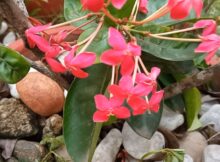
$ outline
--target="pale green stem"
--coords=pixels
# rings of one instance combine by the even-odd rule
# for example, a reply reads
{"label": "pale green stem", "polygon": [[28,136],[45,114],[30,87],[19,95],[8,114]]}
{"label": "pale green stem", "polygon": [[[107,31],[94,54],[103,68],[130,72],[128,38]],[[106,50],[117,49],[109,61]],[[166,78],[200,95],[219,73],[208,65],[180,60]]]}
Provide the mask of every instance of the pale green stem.
{"label": "pale green stem", "polygon": [[142,68],[146,75],[149,75],[149,73],[144,64],[140,57],[138,57],[138,60]]}
{"label": "pale green stem", "polygon": [[169,37],[159,36],[155,34],[148,34],[148,36],[159,39],[166,40],[178,41],[185,42],[201,42],[202,40],[203,39],[198,39],[184,38],[179,38]]}
{"label": "pale green stem", "polygon": [[100,15],[100,13],[90,13],[86,15],[72,20],[64,22],[65,23],[62,23],[55,25],[49,27],[48,29],[52,29],[63,26],[76,22],[87,18],[95,15]]}
{"label": "pale green stem", "polygon": [[158,36],[169,35],[179,33],[186,32],[198,29],[199,28],[192,27],[190,28],[183,29],[179,30],[176,30],[168,32],[161,33],[155,34],[154,35]]}
{"label": "pale green stem", "polygon": [[135,56],[135,65],[133,75],[132,77],[133,85],[135,84],[136,77],[138,69],[138,56]]}
{"label": "pale green stem", "polygon": [[81,49],[79,53],[81,53],[85,51],[95,38],[98,33],[100,30],[102,26],[104,21],[103,20],[103,16],[100,20],[100,21],[96,29],[93,34],[92,34],[90,38],[83,48]]}
{"label": "pale green stem", "polygon": [[102,125],[102,123],[96,123],[95,126],[94,131],[92,135],[91,148],[90,146],[89,153],[88,162],[91,162],[92,160],[93,155],[95,151],[99,137],[101,131]]}

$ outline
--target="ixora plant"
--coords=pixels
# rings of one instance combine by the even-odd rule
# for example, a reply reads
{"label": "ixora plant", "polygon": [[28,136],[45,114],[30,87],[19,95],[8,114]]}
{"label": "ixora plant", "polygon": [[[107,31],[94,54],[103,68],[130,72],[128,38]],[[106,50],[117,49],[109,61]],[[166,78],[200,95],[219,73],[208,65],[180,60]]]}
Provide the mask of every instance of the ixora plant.
{"label": "ixora plant", "polygon": [[[68,93],[66,100],[64,112],[64,139],[69,153],[75,162],[82,162],[91,161],[103,125],[109,125],[125,119],[131,127],[140,135],[149,139],[158,128],[164,103],[171,108],[179,107],[181,111],[186,111],[187,122],[189,130],[197,129],[199,125],[197,116],[199,107],[200,99],[199,91],[195,88],[184,91],[183,95],[163,101],[165,93],[163,89],[170,84],[183,78],[193,69],[198,65],[203,67],[214,64],[219,61],[216,55],[220,46],[220,36],[216,34],[217,24],[215,20],[208,15],[209,5],[204,5],[203,0],[169,0],[166,2],[162,0],[69,0],[65,0],[65,5],[64,7],[66,22],[54,25],[50,24],[45,25],[39,24],[28,29],[25,33],[30,47],[32,48],[36,47],[45,54],[44,58],[52,70],[57,73],[63,73],[70,72],[75,78]],[[48,35],[46,31],[52,29],[67,25],[72,24],[76,28],[70,31],[62,30],[53,35]],[[83,30],[76,43],[66,41],[66,36],[79,29]]]}

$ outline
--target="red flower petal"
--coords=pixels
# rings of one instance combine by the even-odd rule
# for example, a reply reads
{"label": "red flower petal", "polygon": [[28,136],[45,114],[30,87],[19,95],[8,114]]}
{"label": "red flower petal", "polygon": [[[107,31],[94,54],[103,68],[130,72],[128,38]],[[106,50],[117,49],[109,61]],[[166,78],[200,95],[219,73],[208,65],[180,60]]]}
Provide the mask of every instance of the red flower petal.
{"label": "red flower petal", "polygon": [[137,115],[144,114],[147,109],[147,105],[145,100],[143,98],[135,96],[132,96],[128,101],[128,105],[132,108],[133,112],[133,115]]}
{"label": "red flower petal", "polygon": [[151,71],[150,76],[152,79],[152,80],[156,80],[159,75],[161,70],[160,69],[156,67],[152,67]]}
{"label": "red flower petal", "polygon": [[133,87],[132,77],[130,76],[124,76],[120,79],[119,84],[119,85],[125,92],[129,92],[132,91]]}
{"label": "red flower petal", "polygon": [[148,12],[147,8],[148,0],[140,0],[139,11],[145,14]]}
{"label": "red flower petal", "polygon": [[201,0],[192,0],[192,5],[195,11],[197,17],[200,17],[201,15],[202,10],[203,6],[203,1]]}
{"label": "red flower petal", "polygon": [[116,107],[118,108],[114,108],[112,113],[118,118],[121,119],[125,119],[130,117],[130,111],[125,107]]}
{"label": "red flower petal", "polygon": [[103,8],[104,4],[104,0],[81,0],[81,3],[83,7],[83,9],[87,9],[93,12],[97,12]]}
{"label": "red flower petal", "polygon": [[108,91],[112,94],[114,95],[112,96],[115,96],[119,98],[125,99],[127,96],[126,92],[124,92],[122,88],[120,86],[116,85],[111,85],[108,87]]}
{"label": "red flower petal", "polygon": [[139,45],[135,45],[135,44],[131,42],[127,44],[127,51],[129,51],[130,52],[132,56],[140,56],[141,54],[141,47]]}
{"label": "red flower petal", "polygon": [[108,38],[109,36],[108,41],[108,42],[111,47],[116,50],[123,50],[127,48],[126,42],[122,34],[116,29],[112,27],[110,27],[108,33]]}
{"label": "red flower petal", "polygon": [[152,106],[156,105],[160,103],[163,97],[164,93],[163,89],[162,91],[161,89],[160,91],[153,93],[151,97],[149,103],[151,107],[152,104]]}
{"label": "red flower petal", "polygon": [[110,98],[109,102],[111,107],[119,107],[123,104],[124,100],[125,99],[120,98],[113,96],[115,97]]}
{"label": "red flower petal", "polygon": [[212,34],[213,34],[215,33],[217,28],[216,21],[212,20],[201,20],[197,22],[194,24],[194,27],[199,28],[205,28],[203,31],[202,35],[205,36]]}
{"label": "red flower petal", "polygon": [[134,63],[135,65],[133,56],[125,56],[121,64],[121,72],[120,70],[122,76],[123,75],[131,75],[134,69]]}
{"label": "red flower petal", "polygon": [[72,67],[69,69],[74,76],[78,78],[84,78],[88,77],[89,74],[85,72],[79,68],[76,67]]}
{"label": "red flower petal", "polygon": [[99,95],[95,95],[94,99],[95,99],[96,108],[98,108],[98,109],[103,111],[108,109],[110,107],[109,100],[106,98],[107,97],[101,94],[97,94]]}
{"label": "red flower petal", "polygon": [[170,12],[171,18],[175,19],[179,20],[177,19],[182,19],[188,16],[191,8],[192,8],[191,0],[184,0],[180,1],[177,1],[175,6],[171,9],[171,14]]}
{"label": "red flower petal", "polygon": [[123,52],[121,51],[115,50],[109,49],[111,50],[108,50],[102,53],[102,54],[100,58],[102,63],[104,63],[108,65],[116,65],[120,64],[123,58],[123,54],[122,56]]}
{"label": "red flower petal", "polygon": [[66,68],[60,63],[56,60],[52,58],[47,57],[45,58],[47,62],[51,68],[52,70],[53,71],[58,73],[59,72],[64,73],[66,70]]}
{"label": "red flower petal", "polygon": [[108,121],[109,118],[108,113],[109,112],[101,111],[96,111],[93,115],[93,121],[96,122],[104,122]]}
{"label": "red flower petal", "polygon": [[127,1],[128,0],[111,0],[113,6],[118,9],[121,9]]}
{"label": "red flower petal", "polygon": [[71,65],[81,68],[85,68],[90,66],[95,62],[96,58],[96,54],[91,52],[83,52],[85,53],[81,53],[75,56],[71,61]]}

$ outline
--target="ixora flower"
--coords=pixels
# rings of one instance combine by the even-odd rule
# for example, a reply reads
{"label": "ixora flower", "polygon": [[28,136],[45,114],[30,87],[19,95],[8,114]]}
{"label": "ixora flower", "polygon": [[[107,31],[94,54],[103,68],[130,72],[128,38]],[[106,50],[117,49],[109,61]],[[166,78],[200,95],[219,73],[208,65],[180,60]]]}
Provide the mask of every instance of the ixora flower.
{"label": "ixora flower", "polygon": [[132,114],[135,115],[139,115],[143,114],[147,111],[149,111],[158,112],[160,107],[160,103],[163,97],[164,93],[164,91],[162,90],[160,91],[158,91],[154,93],[152,93],[152,95],[149,101],[143,98],[135,96],[131,97],[129,101],[128,100],[129,107],[130,105],[133,111]]}
{"label": "ixora flower", "polygon": [[69,53],[64,59],[64,64],[66,65],[63,65],[54,58],[47,57],[45,58],[51,68],[54,72],[59,72],[64,73],[62,72],[70,71],[75,77],[80,78],[84,78],[88,77],[88,73],[87,73],[81,69],[86,68],[90,66],[94,63],[96,58],[96,54],[91,52],[84,52],[79,54],[75,56],[74,56],[76,49],[76,47],[73,47],[73,48]]}
{"label": "ixora flower", "polygon": [[188,16],[190,12],[191,9],[193,8],[195,11],[197,17],[200,17],[203,6],[203,1],[201,0],[169,0],[167,5],[170,9],[170,12],[171,18],[176,19],[182,19]]}
{"label": "ixora flower", "polygon": [[139,12],[140,12],[144,14],[146,14],[148,12],[147,8],[148,0],[140,0],[139,8]]}
{"label": "ixora flower", "polygon": [[210,64],[210,62],[212,58],[218,50],[220,46],[220,36],[215,34],[210,34],[212,35],[204,36],[201,37],[202,41],[199,45],[195,50],[196,53],[207,53],[206,57],[205,58],[206,63],[209,64]]}
{"label": "ixora flower", "polygon": [[[83,9],[85,9],[89,10],[93,12],[97,12],[101,10],[104,6],[104,0],[81,0],[81,3],[83,7]],[[111,0],[112,5],[116,8],[119,9],[121,9],[127,1],[128,0]]]}
{"label": "ixora flower", "polygon": [[144,86],[148,87],[150,86],[152,88],[153,92],[157,90],[157,82],[156,80],[160,73],[160,69],[156,67],[152,67],[151,72],[147,75],[146,75],[143,73],[138,73],[136,77],[136,82],[143,85]]}
{"label": "ixora flower", "polygon": [[129,100],[130,97],[133,96],[145,96],[149,94],[151,92],[152,88],[153,87],[147,86],[143,86],[140,84],[138,84],[134,86],[132,81],[132,77],[130,76],[124,76],[120,79],[119,84],[120,85],[116,85],[114,84],[109,86],[108,88],[109,92],[118,98],[125,99],[127,98]]}
{"label": "ixora flower", "polygon": [[117,98],[113,97],[109,99],[108,99],[103,95],[99,94],[94,97],[95,98],[95,102],[97,110],[94,114],[93,117],[93,121],[96,122],[104,122],[108,121],[108,120],[111,115],[115,116],[120,119],[124,119],[130,117],[130,111],[125,107],[120,105],[122,105],[124,101]]}
{"label": "ixora flower", "polygon": [[119,65],[120,63],[121,67],[121,74],[124,75],[131,75],[134,69],[134,56],[140,56],[141,54],[141,47],[137,45],[133,42],[126,43],[126,42],[122,34],[116,29],[112,27],[110,27],[108,33],[108,44],[113,48],[102,53],[101,58],[101,62],[112,66]]}
{"label": "ixora flower", "polygon": [[203,36],[205,36],[216,33],[217,26],[216,21],[212,20],[201,20],[197,22],[194,24],[195,29],[196,28],[204,28],[202,35]]}

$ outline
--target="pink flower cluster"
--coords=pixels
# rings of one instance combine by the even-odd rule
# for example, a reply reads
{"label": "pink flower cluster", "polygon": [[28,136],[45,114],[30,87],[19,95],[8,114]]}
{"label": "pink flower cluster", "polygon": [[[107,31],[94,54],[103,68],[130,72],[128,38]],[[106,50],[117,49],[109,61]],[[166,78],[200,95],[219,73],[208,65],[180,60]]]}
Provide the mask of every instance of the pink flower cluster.
{"label": "pink flower cluster", "polygon": [[[143,114],[148,111],[158,112],[163,95],[163,90],[157,92],[157,82],[156,80],[160,72],[160,68],[153,67],[150,73],[146,74],[140,72],[135,76],[135,80],[132,79],[134,74],[134,70],[135,64],[135,57],[139,57],[141,54],[141,47],[134,42],[129,42],[127,43],[122,34],[116,29],[111,27],[109,30],[109,35],[108,42],[111,47],[112,48],[104,52],[101,56],[101,62],[108,65],[115,66],[120,66],[120,72],[122,76],[118,84],[113,84],[108,86],[108,91],[111,97],[109,99],[105,96],[101,94],[95,95],[95,101],[97,110],[94,114],[93,119],[96,122],[104,122],[109,120],[109,116],[113,115],[118,118],[122,119],[130,117],[130,111],[127,107],[123,106],[125,101],[128,104],[132,111],[132,115],[139,115]],[[148,97],[149,94],[151,96],[149,101]]]}
{"label": "pink flower cluster", "polygon": [[[84,72],[82,69],[90,66],[95,62],[96,58],[96,54],[91,52],[85,52],[75,55],[75,54],[77,47],[72,47],[66,42],[64,40],[68,34],[66,31],[62,31],[55,35],[50,36],[49,40],[45,39],[42,32],[46,30],[51,26],[49,25],[41,25],[43,26],[38,26],[32,27],[25,32],[28,42],[31,48],[33,48],[36,46],[43,52],[45,53],[45,59],[53,71],[56,72],[65,73],[63,72],[69,71],[76,77],[80,78],[84,78],[88,76],[88,73]],[[64,59],[64,64],[63,64],[57,60],[57,58],[61,53],[62,55],[62,50],[69,51],[69,53]]]}

